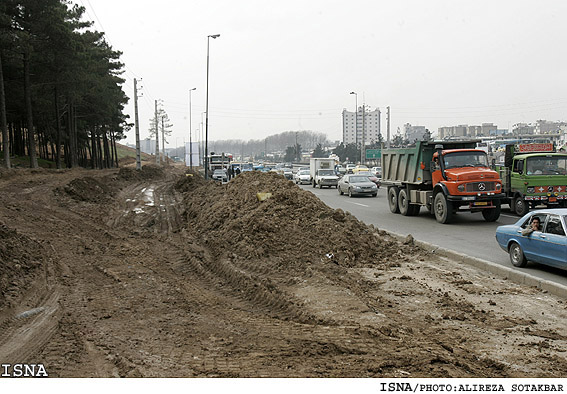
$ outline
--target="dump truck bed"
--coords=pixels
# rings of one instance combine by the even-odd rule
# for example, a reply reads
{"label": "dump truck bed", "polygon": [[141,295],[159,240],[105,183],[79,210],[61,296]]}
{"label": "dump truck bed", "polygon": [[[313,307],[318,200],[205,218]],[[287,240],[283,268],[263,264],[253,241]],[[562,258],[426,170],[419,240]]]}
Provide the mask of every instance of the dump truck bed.
{"label": "dump truck bed", "polygon": [[474,149],[478,141],[475,140],[471,141],[418,141],[414,147],[405,148],[387,149],[382,151],[383,183],[393,185],[398,185],[410,183],[415,184],[419,184],[431,182],[431,174],[430,167],[435,151],[435,145],[443,145],[443,150],[452,149]]}

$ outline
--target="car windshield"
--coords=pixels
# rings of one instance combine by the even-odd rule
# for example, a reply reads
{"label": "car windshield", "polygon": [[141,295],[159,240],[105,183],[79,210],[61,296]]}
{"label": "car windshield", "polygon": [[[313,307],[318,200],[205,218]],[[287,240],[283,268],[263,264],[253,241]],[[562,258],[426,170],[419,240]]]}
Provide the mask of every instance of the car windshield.
{"label": "car windshield", "polygon": [[469,151],[467,152],[458,152],[445,154],[443,157],[444,159],[446,169],[454,168],[471,167],[488,167],[488,162],[486,153],[482,152],[475,152]]}
{"label": "car windshield", "polygon": [[304,171],[299,171],[299,173],[297,174],[302,175],[310,175],[310,171],[306,170],[302,170]]}
{"label": "car windshield", "polygon": [[353,176],[355,177],[350,177],[349,181],[352,183],[361,183],[370,182],[369,178],[366,176]]}
{"label": "car windshield", "polygon": [[527,163],[526,170],[527,175],[567,175],[567,156],[551,156],[547,157],[541,156],[539,157],[531,157],[527,159]]}
{"label": "car windshield", "polygon": [[333,170],[319,170],[318,174],[321,176],[330,176],[335,175]]}

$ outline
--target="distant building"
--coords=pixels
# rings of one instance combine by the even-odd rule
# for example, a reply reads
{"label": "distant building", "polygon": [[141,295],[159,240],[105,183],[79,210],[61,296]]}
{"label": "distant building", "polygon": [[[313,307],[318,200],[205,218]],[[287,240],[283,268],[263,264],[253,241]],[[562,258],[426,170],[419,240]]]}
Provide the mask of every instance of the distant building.
{"label": "distant building", "polygon": [[426,139],[427,129],[423,126],[412,126],[411,124],[407,123],[405,124],[404,125],[404,135],[405,139],[412,143],[416,141],[422,141],[425,137]]}
{"label": "distant building", "polygon": [[536,134],[543,134],[556,133],[561,131],[562,127],[566,125],[567,123],[563,122],[554,122],[543,120],[537,120],[535,125],[534,132]]}
{"label": "distant building", "polygon": [[512,133],[515,135],[531,135],[535,133],[535,126],[531,125],[532,124],[521,123],[517,123],[512,126]]}
{"label": "distant building", "polygon": [[470,137],[468,138],[483,137],[490,136],[493,131],[497,130],[497,126],[492,123],[482,123],[482,126],[472,125],[460,125],[456,126],[440,127],[438,130],[438,139],[461,137]]}
{"label": "distant building", "polygon": [[[342,113],[343,117],[343,144],[358,143],[359,145],[362,143],[363,123],[363,113],[362,106],[358,108],[358,113],[350,112],[344,109]],[[379,141],[380,130],[380,111],[378,108],[373,111],[366,111],[364,118],[364,145],[370,145]]]}
{"label": "distant building", "polygon": [[156,143],[156,141],[148,138],[145,139],[140,141],[140,148],[141,152],[152,155],[155,155]]}

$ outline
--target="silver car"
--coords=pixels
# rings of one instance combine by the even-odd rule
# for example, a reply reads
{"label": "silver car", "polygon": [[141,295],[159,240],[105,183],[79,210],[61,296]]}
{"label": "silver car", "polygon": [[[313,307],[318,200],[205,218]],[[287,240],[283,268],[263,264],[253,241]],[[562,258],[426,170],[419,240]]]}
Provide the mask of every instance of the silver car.
{"label": "silver car", "polygon": [[297,184],[309,184],[311,183],[310,170],[301,170],[296,173],[294,177],[296,185]]}
{"label": "silver car", "polygon": [[212,177],[213,180],[223,182],[227,182],[228,180],[226,170],[222,169],[217,169],[215,170],[214,171]]}
{"label": "silver car", "polygon": [[378,188],[368,177],[368,176],[352,174],[347,174],[339,180],[338,187],[338,191],[340,195],[347,193],[351,198],[355,195],[370,195],[374,197],[377,197]]}

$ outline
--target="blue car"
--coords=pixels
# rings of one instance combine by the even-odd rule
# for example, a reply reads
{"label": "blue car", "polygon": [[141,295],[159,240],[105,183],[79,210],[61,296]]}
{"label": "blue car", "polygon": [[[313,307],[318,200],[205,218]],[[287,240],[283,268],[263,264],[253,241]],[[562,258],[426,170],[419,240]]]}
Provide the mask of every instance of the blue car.
{"label": "blue car", "polygon": [[[567,209],[545,209],[531,212],[525,215],[513,225],[499,226],[496,231],[496,239],[501,248],[509,253],[511,263],[517,267],[525,267],[528,261],[531,261],[542,264],[567,269]],[[524,235],[522,233],[525,229],[529,228],[532,221],[535,217],[539,218],[541,225],[540,231],[534,231],[530,234]]]}

